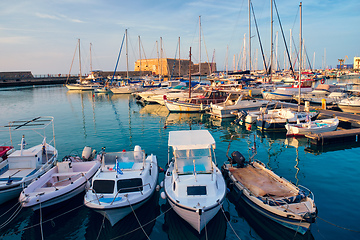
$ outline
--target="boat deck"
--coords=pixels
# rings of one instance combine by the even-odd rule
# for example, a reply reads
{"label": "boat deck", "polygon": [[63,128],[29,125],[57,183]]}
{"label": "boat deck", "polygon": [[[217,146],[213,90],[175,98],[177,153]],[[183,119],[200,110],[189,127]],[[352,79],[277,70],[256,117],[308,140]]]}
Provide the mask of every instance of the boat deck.
{"label": "boat deck", "polygon": [[280,182],[276,180],[265,171],[262,169],[256,168],[250,165],[245,166],[247,167],[241,168],[229,168],[230,172],[232,173],[236,180],[240,182],[253,193],[257,196],[271,196],[275,198],[278,197],[287,197],[296,196],[299,192],[294,192],[292,188],[288,187]]}

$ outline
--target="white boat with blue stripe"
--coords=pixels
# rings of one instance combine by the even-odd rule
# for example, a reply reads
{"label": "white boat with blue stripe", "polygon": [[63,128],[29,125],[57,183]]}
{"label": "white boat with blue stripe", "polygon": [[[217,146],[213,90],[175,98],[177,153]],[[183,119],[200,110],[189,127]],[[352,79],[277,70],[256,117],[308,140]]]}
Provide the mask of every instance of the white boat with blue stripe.
{"label": "white boat with blue stripe", "polygon": [[91,184],[87,190],[84,199],[84,205],[98,212],[108,219],[112,226],[145,203],[151,197],[155,190],[158,179],[158,169],[157,158],[153,154],[146,156],[144,151],[137,145],[133,151],[128,151],[109,153],[103,154],[102,161],[102,165],[93,178]]}
{"label": "white boat with blue stripe", "polygon": [[226,194],[226,187],[224,179],[216,164],[215,151],[215,140],[207,130],[192,130],[188,131],[170,131],[168,144],[169,148],[169,159],[164,181],[164,188],[165,194],[162,192],[162,197],[167,199],[170,205],[178,215],[190,224],[194,229],[200,233],[208,222],[218,213],[225,198]]}

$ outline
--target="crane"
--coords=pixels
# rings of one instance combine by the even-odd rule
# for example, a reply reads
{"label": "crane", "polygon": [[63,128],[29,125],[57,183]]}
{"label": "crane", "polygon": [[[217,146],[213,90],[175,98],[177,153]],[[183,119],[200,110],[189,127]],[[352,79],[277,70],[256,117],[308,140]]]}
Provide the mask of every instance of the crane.
{"label": "crane", "polygon": [[340,65],[340,69],[341,71],[343,64],[344,66],[344,63],[348,58],[347,54],[344,58],[345,59],[338,59]]}

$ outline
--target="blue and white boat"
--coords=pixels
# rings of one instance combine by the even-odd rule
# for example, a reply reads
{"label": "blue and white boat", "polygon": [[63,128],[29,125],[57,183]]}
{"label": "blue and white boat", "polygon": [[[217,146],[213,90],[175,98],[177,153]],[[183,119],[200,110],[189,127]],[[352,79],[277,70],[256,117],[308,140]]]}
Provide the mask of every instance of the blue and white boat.
{"label": "blue and white boat", "polygon": [[84,199],[84,205],[103,215],[108,219],[112,226],[148,201],[155,191],[158,179],[158,166],[156,156],[152,154],[147,156],[140,146],[136,145],[133,151],[128,151],[109,153],[104,153],[102,157],[102,165],[93,178],[92,182],[86,192]]}
{"label": "blue and white boat", "polygon": [[[25,135],[21,137],[20,149],[14,151],[4,160],[0,164],[0,204],[4,203],[19,196],[22,190],[27,186],[36,178],[44,174],[56,164],[57,160],[58,152],[55,147],[55,139],[53,121],[53,117],[38,117],[28,120],[21,120],[9,122],[9,124],[0,129],[3,130],[10,131],[10,138],[12,143],[13,136],[15,138],[24,133],[24,131],[37,133],[36,136],[41,136],[42,142],[39,144],[29,148],[26,148]],[[52,140],[48,142],[46,140],[46,132],[45,128],[50,125],[52,125]],[[33,140],[36,138],[28,138]]]}
{"label": "blue and white boat", "polygon": [[305,234],[309,229],[312,223],[314,223],[317,216],[317,209],[314,200],[314,196],[312,192],[303,186],[296,186],[290,182],[274,173],[274,172],[266,168],[264,164],[257,160],[253,160],[246,162],[242,154],[236,151],[228,157],[229,161],[225,162],[222,167],[222,171],[230,189],[235,192],[235,195],[243,199],[245,203],[255,210],[263,216],[283,226],[301,234]]}

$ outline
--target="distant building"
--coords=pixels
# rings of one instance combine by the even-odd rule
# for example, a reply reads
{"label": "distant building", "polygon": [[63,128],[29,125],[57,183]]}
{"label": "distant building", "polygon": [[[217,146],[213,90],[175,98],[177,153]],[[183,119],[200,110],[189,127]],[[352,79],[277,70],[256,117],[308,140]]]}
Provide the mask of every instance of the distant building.
{"label": "distant building", "polygon": [[[143,72],[147,71],[151,71],[153,75],[172,76],[183,76],[189,74],[189,63],[191,68],[191,74],[199,74],[199,64],[194,64],[188,60],[182,59],[177,59],[163,58],[157,59],[140,59],[135,62],[135,67],[134,71],[139,71]],[[214,63],[211,64],[207,63],[201,63],[201,75],[209,75],[211,72],[216,71],[216,64]]]}
{"label": "distant building", "polygon": [[360,57],[354,57],[354,61],[353,68],[356,69],[360,69]]}
{"label": "distant building", "polygon": [[339,68],[344,69],[353,69],[354,65],[352,64],[343,64],[343,66],[342,64],[340,68],[340,65],[337,65],[337,69],[341,69]]}

